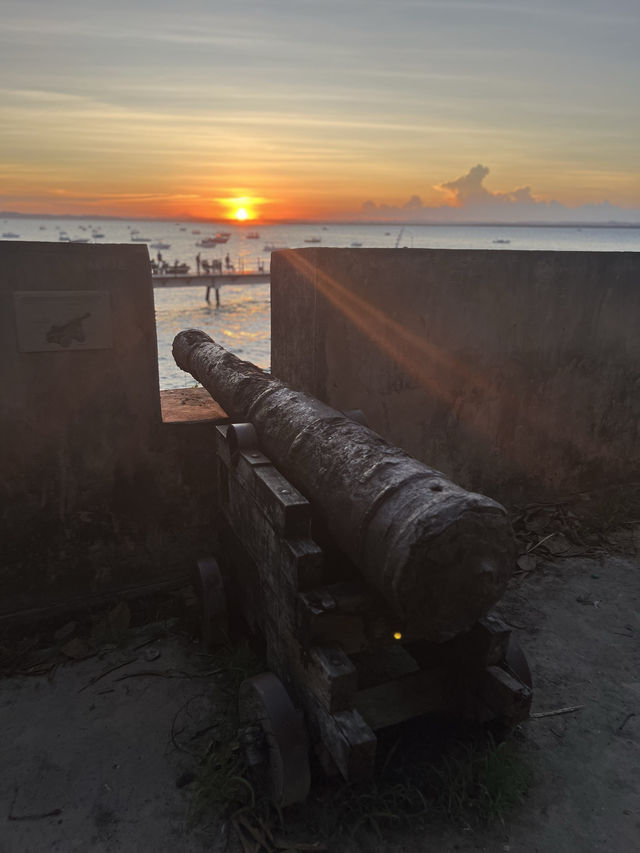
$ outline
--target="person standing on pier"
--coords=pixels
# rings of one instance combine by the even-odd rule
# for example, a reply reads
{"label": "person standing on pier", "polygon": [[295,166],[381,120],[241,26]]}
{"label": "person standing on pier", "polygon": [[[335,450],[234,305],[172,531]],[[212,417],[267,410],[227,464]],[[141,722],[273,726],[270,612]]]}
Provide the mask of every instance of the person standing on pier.
{"label": "person standing on pier", "polygon": [[201,256],[199,252],[196,256],[197,274],[200,275],[201,260]]}

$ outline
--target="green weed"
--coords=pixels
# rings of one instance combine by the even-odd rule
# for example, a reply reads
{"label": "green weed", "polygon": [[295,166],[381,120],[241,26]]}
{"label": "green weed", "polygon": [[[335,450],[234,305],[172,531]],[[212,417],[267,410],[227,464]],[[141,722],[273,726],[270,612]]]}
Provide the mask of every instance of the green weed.
{"label": "green weed", "polygon": [[473,735],[448,725],[423,719],[382,734],[379,739],[377,772],[373,780],[359,785],[326,780],[316,765],[311,766],[315,781],[308,801],[281,812],[254,786],[239,738],[236,696],[241,681],[265,668],[246,645],[224,650],[213,656],[213,667],[225,668],[224,683],[229,702],[223,720],[217,719],[216,736],[200,759],[193,800],[192,819],[197,823],[209,818],[225,821],[252,844],[258,840],[266,850],[276,849],[272,838],[303,837],[334,843],[345,836],[353,841],[372,834],[380,840],[403,825],[417,828],[425,823],[480,827],[503,821],[525,797],[533,778],[523,747],[511,739],[497,745],[488,735]]}

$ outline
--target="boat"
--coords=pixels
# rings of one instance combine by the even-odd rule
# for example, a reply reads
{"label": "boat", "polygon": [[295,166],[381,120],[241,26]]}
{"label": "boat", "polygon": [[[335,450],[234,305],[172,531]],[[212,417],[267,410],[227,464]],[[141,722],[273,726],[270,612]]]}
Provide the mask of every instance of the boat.
{"label": "boat", "polygon": [[192,232],[191,233],[195,235],[200,235],[201,233],[201,231],[199,230],[192,230]]}
{"label": "boat", "polygon": [[495,244],[508,244],[511,242],[510,239],[496,239],[492,241]]}
{"label": "boat", "polygon": [[317,236],[310,236],[312,237],[304,238],[304,242],[307,243],[312,243],[314,244],[321,243],[323,239]]}
{"label": "boat", "polygon": [[67,238],[68,242],[73,243],[87,243],[91,240],[88,238],[79,237],[77,238],[73,238],[71,239]]}
{"label": "boat", "polygon": [[92,231],[92,237],[95,239],[104,238],[104,233],[98,231],[94,231],[93,233]]}
{"label": "boat", "polygon": [[248,239],[259,239],[260,236],[259,232],[255,231],[250,231],[245,235],[247,240]]}
{"label": "boat", "polygon": [[213,237],[205,237],[195,245],[206,248],[210,247],[214,247],[217,245],[226,243],[228,240],[230,235],[228,235],[221,233],[219,233]]}
{"label": "boat", "polygon": [[5,239],[18,239],[20,235],[12,232],[6,232],[2,234],[2,238]]}
{"label": "boat", "polygon": [[132,241],[137,242],[149,243],[151,238],[149,238],[138,236],[132,236],[131,239]]}
{"label": "boat", "polygon": [[171,247],[171,244],[165,243],[161,241],[157,241],[155,242],[150,244],[150,247],[154,249],[167,249]]}
{"label": "boat", "polygon": [[349,245],[352,247],[362,247],[362,242],[354,241]]}
{"label": "boat", "polygon": [[270,252],[277,251],[288,248],[287,246],[270,243],[266,243],[263,248],[263,252]]}

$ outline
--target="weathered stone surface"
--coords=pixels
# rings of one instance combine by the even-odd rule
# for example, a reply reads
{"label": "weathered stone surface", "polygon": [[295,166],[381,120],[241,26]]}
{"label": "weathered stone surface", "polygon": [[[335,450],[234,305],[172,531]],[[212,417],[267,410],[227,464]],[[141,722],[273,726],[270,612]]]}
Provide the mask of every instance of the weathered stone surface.
{"label": "weathered stone surface", "polygon": [[469,628],[503,593],[513,565],[513,538],[504,508],[485,496],[469,493],[384,440],[375,433],[308,395],[296,392],[249,363],[240,361],[198,330],[186,330],[175,337],[173,351],[177,364],[203,384],[233,419],[251,421],[259,435],[260,447],[323,516],[336,542],[361,570],[365,578],[384,595],[398,618],[398,629],[409,635],[441,641]]}
{"label": "weathered stone surface", "polygon": [[272,374],[339,409],[361,407],[371,426],[387,438],[464,486],[508,501],[561,496],[640,480],[640,335],[640,253],[408,249],[342,249],[322,247],[274,252],[271,266]]}
{"label": "weathered stone surface", "polygon": [[[152,287],[146,246],[0,242],[0,358],[2,365],[2,394],[0,399],[0,617],[61,606],[85,606],[94,599],[186,576],[191,560],[210,549],[214,514],[210,500],[212,478],[215,478],[210,424],[162,424]],[[28,350],[34,340],[45,340],[52,325],[60,327],[62,314],[88,294],[107,294],[98,304],[101,314],[88,319],[81,329],[86,341],[60,339],[56,349]],[[110,338],[92,332],[91,319],[110,329]],[[16,293],[25,312],[16,311]]]}

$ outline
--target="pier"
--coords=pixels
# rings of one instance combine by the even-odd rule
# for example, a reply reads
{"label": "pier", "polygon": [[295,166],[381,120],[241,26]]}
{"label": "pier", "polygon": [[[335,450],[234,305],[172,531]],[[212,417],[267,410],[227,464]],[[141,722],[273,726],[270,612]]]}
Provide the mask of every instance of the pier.
{"label": "pier", "polygon": [[203,273],[197,274],[174,274],[170,272],[158,274],[152,274],[153,288],[170,287],[184,287],[199,286],[205,288],[205,299],[209,304],[211,289],[215,290],[215,299],[216,307],[220,306],[220,288],[226,285],[252,285],[270,283],[270,273],[259,271],[237,272],[207,274]]}

